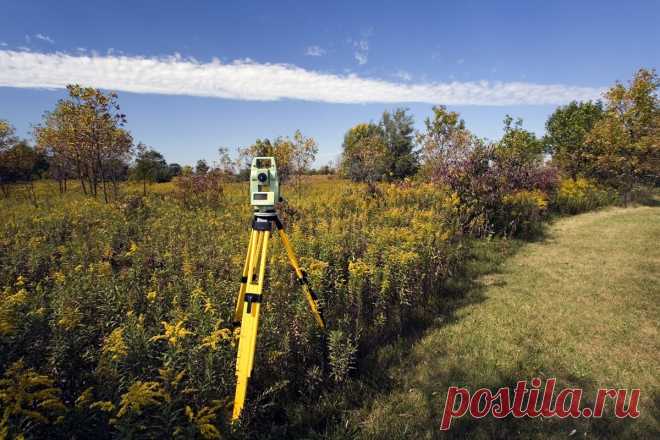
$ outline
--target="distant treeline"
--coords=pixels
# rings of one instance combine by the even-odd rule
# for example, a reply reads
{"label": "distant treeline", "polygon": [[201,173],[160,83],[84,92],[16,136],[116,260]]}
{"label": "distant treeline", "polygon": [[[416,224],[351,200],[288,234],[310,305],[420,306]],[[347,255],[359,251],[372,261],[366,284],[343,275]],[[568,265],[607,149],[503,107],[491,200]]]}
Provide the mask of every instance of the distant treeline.
{"label": "distant treeline", "polygon": [[[199,159],[194,167],[167,162],[160,152],[142,143],[135,145],[130,132],[125,128],[126,116],[120,109],[117,95],[75,85],[67,86],[68,96],[58,102],[52,111],[46,112],[41,123],[34,128],[34,147],[27,140],[16,138],[14,128],[7,122],[0,119],[0,183],[4,196],[9,194],[9,183],[30,182],[36,178],[50,178],[58,181],[61,192],[67,191],[67,180],[78,179],[82,191],[93,196],[103,194],[106,201],[118,194],[117,182],[128,179],[142,181],[146,192],[148,182],[167,182],[178,176],[203,176],[210,173],[228,179],[239,180],[248,178],[250,158],[260,155],[276,157],[280,175],[284,181],[306,174],[330,174],[336,172],[355,181],[394,181],[418,176],[451,186],[460,193],[465,185],[477,185],[482,193],[501,190],[502,181],[510,186],[509,190],[537,188],[544,185],[529,182],[542,175],[547,181],[553,173],[572,178],[586,178],[620,191],[627,200],[636,185],[657,185],[659,180],[660,112],[658,106],[658,76],[654,70],[640,69],[628,85],[617,83],[604,94],[604,101],[574,102],[555,110],[546,122],[546,134],[540,138],[523,128],[521,119],[505,118],[503,138],[495,142],[480,139],[469,131],[458,113],[449,111],[445,106],[435,106],[422,131],[415,131],[413,118],[404,107],[384,112],[379,121],[358,124],[346,131],[339,162],[312,169],[318,150],[317,142],[297,130],[291,138],[259,139],[252,145],[238,149],[238,156],[233,158],[226,148],[219,148],[218,160],[212,164]],[[483,182],[465,182],[466,173],[474,178],[483,177]]]}

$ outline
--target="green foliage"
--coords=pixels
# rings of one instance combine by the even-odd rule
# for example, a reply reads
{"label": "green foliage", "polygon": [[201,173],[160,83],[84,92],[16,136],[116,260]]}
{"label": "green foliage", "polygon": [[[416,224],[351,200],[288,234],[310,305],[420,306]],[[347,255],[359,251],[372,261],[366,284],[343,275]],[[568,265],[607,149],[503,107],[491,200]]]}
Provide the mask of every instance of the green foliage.
{"label": "green foliage", "polygon": [[330,366],[330,370],[329,377],[336,383],[343,383],[348,379],[350,371],[355,369],[355,360],[357,352],[357,348],[353,341],[340,330],[332,330],[328,337],[328,348],[329,354],[328,359]]}
{"label": "green foliage", "polygon": [[552,155],[553,161],[570,176],[574,178],[585,171],[586,161],[584,145],[587,136],[593,127],[603,116],[603,106],[601,101],[594,102],[590,101],[584,102],[572,102],[555,110],[546,123],[546,135],[543,140],[545,144],[546,152]]}
{"label": "green foliage", "polygon": [[418,166],[418,155],[414,148],[414,121],[412,116],[407,113],[408,110],[404,108],[399,108],[391,112],[385,111],[382,116],[380,124],[383,134],[383,139],[386,147],[385,166],[386,175],[387,180],[399,180],[413,175],[417,172]]}
{"label": "green foliage", "polygon": [[542,161],[543,145],[540,140],[536,138],[535,134],[522,128],[523,119],[519,118],[515,121],[509,114],[504,120],[504,134],[500,141],[496,144],[495,153],[500,161],[505,161],[510,163],[515,166],[539,164]]}
{"label": "green foliage", "polygon": [[195,173],[199,175],[203,175],[207,173],[210,169],[210,168],[206,161],[202,159],[201,159],[197,161],[195,168]]}
{"label": "green foliage", "polygon": [[414,137],[413,118],[408,114],[406,109],[400,108],[391,113],[385,110],[379,124],[369,123],[358,124],[347,131],[344,137],[341,165],[342,174],[355,181],[363,181],[372,182],[380,180],[400,180],[414,175],[419,167],[418,154],[414,149]]}
{"label": "green foliage", "polygon": [[171,179],[170,169],[162,154],[155,150],[148,147],[141,143],[136,147],[137,153],[134,165],[131,170],[131,177],[136,180],[143,182],[146,192],[146,182],[165,182]]}
{"label": "green foliage", "polygon": [[384,142],[382,129],[376,124],[371,123],[367,124],[359,124],[348,130],[344,137],[341,165],[341,171],[344,176],[354,181],[364,181],[371,182],[382,180],[386,172],[386,147]]}

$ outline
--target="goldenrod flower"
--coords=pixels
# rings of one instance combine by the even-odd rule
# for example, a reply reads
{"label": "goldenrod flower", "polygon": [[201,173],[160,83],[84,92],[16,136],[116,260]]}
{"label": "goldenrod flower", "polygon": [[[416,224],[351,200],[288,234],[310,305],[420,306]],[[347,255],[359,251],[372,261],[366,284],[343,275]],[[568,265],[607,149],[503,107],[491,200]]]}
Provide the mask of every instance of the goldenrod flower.
{"label": "goldenrod flower", "polygon": [[117,413],[118,419],[129,413],[133,413],[140,414],[144,407],[154,405],[159,405],[165,401],[169,401],[170,397],[158,382],[147,382],[137,381],[129,387],[127,392],[122,395],[119,411]]}
{"label": "goldenrod flower", "polygon": [[135,254],[139,249],[139,248],[135,242],[131,241],[129,249],[127,253],[126,252],[126,256],[131,256]]}
{"label": "goldenrod flower", "polygon": [[167,340],[172,347],[176,347],[178,340],[194,333],[188,330],[184,326],[185,320],[181,320],[176,323],[171,324],[166,322],[161,322],[164,327],[164,334],[152,337],[149,341],[153,342],[161,340]]}
{"label": "goldenrod flower", "polygon": [[157,292],[155,291],[149,291],[146,296],[148,301],[153,302],[156,300],[157,296]]}
{"label": "goldenrod flower", "polygon": [[210,335],[202,339],[201,347],[208,348],[216,350],[219,343],[223,341],[232,341],[232,330],[225,328],[217,330],[213,331]]}
{"label": "goldenrod flower", "polygon": [[124,340],[123,335],[123,327],[119,327],[114,329],[111,333],[106,339],[102,349],[102,352],[110,355],[113,361],[118,361],[122,359],[128,355],[127,346]]}

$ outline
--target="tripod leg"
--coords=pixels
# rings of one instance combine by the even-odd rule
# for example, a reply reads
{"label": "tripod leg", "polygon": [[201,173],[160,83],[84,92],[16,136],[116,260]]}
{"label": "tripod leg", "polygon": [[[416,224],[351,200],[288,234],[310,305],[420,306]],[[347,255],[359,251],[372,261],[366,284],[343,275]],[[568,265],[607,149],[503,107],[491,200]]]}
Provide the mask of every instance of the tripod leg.
{"label": "tripod leg", "polygon": [[[247,388],[253,367],[257,336],[260,309],[267,255],[268,242],[270,231],[256,231],[255,244],[249,253],[248,272],[247,276],[248,280],[245,291],[242,311],[243,311],[236,367],[237,382],[232,419],[234,421],[240,418],[247,392]],[[258,270],[257,282],[253,283],[255,270]]]}
{"label": "tripod leg", "polygon": [[287,253],[289,261],[295,272],[304,293],[313,315],[317,323],[321,328],[325,328],[325,324],[321,307],[318,302],[318,298],[310,286],[305,272],[301,269],[294,251],[281,223],[278,219],[276,226],[278,230],[279,235]]}
{"label": "tripod leg", "polygon": [[255,238],[258,232],[252,229],[250,235],[246,256],[242,273],[241,283],[235,309],[233,321],[235,326],[241,325],[240,323],[243,311],[243,305],[245,293],[246,288],[248,280],[248,265],[251,264],[251,253],[253,248],[256,244]]}

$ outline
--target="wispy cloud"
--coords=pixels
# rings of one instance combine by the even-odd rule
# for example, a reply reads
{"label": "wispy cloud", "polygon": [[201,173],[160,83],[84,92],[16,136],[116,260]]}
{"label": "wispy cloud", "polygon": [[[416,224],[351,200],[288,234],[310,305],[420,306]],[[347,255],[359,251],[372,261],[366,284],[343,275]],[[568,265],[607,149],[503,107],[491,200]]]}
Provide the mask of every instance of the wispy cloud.
{"label": "wispy cloud", "polygon": [[562,104],[574,100],[596,99],[603,91],[599,88],[562,85],[547,85],[522,82],[492,82],[402,83],[361,77],[354,74],[338,75],[306,70],[292,65],[260,63],[249,61],[236,61],[225,65],[216,59],[206,64],[176,56],[157,58],[118,56],[78,55],[0,50],[0,86],[28,88],[64,88],[66,84],[73,83],[126,92],[213,97],[227,99],[269,101],[285,99],[335,103],[392,103],[415,102],[456,105]]}
{"label": "wispy cloud", "polygon": [[354,53],[354,57],[358,63],[358,64],[363,65],[368,62],[368,57],[369,45],[368,41],[366,37],[357,41],[353,41],[353,46],[355,50]]}
{"label": "wispy cloud", "polygon": [[461,65],[464,64],[465,60],[466,59],[461,58],[457,60],[457,64]]}
{"label": "wispy cloud", "polygon": [[53,44],[55,43],[54,39],[46,35],[39,33],[38,33],[33,36],[37,39],[48,43]]}
{"label": "wispy cloud", "polygon": [[318,57],[322,56],[326,54],[326,50],[317,45],[313,45],[306,48],[305,55],[310,56],[314,56]]}
{"label": "wispy cloud", "polygon": [[0,47],[5,47],[9,45],[6,42],[2,41],[0,41]]}
{"label": "wispy cloud", "polygon": [[404,81],[411,81],[412,79],[412,75],[408,72],[404,70],[400,70],[395,73],[394,74],[393,76],[398,78]]}

